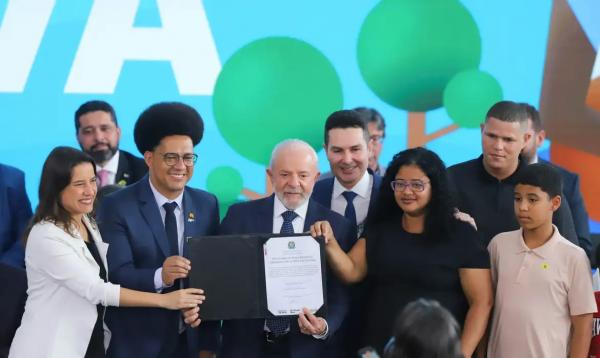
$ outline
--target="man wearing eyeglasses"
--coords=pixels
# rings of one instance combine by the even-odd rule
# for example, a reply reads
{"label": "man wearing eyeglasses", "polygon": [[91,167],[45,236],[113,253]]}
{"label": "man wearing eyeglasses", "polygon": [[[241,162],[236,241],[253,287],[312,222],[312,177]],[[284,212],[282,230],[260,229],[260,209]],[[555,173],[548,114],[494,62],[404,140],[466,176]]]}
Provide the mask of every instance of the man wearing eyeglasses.
{"label": "man wearing eyeglasses", "polygon": [[135,183],[147,173],[148,169],[143,160],[126,151],[118,149],[121,132],[114,109],[108,102],[97,100],[92,100],[82,104],[75,113],[75,124],[77,139],[81,149],[92,157],[95,161],[99,187],[114,185],[124,186]]}
{"label": "man wearing eyeglasses", "polygon": [[[145,110],[136,123],[134,131],[135,142],[149,169],[149,174],[138,182],[105,198],[97,215],[97,219],[103,239],[110,244],[107,256],[110,280],[128,288],[150,292],[167,292],[187,285],[186,279],[192,264],[184,256],[184,238],[193,236],[218,234],[219,220],[217,197],[204,191],[186,187],[193,174],[197,156],[193,149],[201,140],[203,133],[203,122],[196,110],[182,103],[158,103]],[[112,332],[112,339],[107,353],[108,357],[199,357],[211,357],[216,350],[218,342],[218,322],[203,322],[198,329],[184,326],[180,313],[150,308],[130,309],[116,309],[107,311],[107,322]]]}
{"label": "man wearing eyeglasses", "polygon": [[358,107],[354,109],[363,117],[367,124],[371,148],[368,165],[371,170],[376,174],[383,177],[385,173],[385,167],[378,162],[383,148],[383,143],[385,136],[385,120],[379,112],[373,108],[362,107]]}

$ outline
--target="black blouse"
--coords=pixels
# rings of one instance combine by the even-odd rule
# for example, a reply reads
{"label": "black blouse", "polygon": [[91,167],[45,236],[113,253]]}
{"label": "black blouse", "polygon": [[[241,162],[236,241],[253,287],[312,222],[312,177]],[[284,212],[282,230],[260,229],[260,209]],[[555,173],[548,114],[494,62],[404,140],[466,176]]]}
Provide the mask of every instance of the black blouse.
{"label": "black blouse", "polygon": [[428,238],[421,234],[412,234],[405,231],[399,219],[382,223],[374,228],[368,228],[364,235],[366,239],[368,270],[368,297],[366,309],[366,329],[363,335],[365,345],[372,345],[381,353],[385,344],[392,335],[395,320],[405,305],[419,298],[434,299],[451,312],[459,323],[463,324],[469,306],[462,289],[459,274],[459,268],[490,268],[489,255],[476,232],[468,223],[456,222],[455,231],[442,238]]}
{"label": "black blouse", "polygon": [[[105,358],[106,356],[104,346],[104,337],[103,320],[105,309],[104,305],[98,304],[97,306],[98,316],[92,332],[91,338],[84,358]],[[88,236],[91,240],[85,243],[92,256],[100,268],[99,276],[106,282],[107,280],[107,275],[106,270],[100,256],[98,249],[92,239],[91,234],[88,229]]]}

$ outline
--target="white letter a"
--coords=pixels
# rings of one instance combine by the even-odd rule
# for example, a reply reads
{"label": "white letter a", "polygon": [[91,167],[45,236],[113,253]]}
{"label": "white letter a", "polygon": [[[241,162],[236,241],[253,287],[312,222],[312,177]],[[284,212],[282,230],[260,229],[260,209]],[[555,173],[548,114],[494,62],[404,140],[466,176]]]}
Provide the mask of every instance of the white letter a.
{"label": "white letter a", "polygon": [[211,95],[216,80],[221,67],[202,2],[195,0],[156,0],[163,28],[135,28],[133,25],[140,0],[95,0],[81,42],[65,87],[65,93],[113,93],[119,78],[124,60],[170,61],[180,93],[184,95]]}

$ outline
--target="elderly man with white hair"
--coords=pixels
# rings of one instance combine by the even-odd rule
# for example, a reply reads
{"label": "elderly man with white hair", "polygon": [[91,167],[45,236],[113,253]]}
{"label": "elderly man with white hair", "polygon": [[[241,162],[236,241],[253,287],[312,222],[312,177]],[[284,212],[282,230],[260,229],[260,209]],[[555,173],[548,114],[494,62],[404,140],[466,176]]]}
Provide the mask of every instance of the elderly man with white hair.
{"label": "elderly man with white hair", "polygon": [[[355,228],[341,216],[311,199],[312,190],[319,175],[317,155],[312,147],[301,140],[291,139],[279,143],[273,151],[269,167],[267,172],[274,189],[274,194],[268,197],[231,206],[221,225],[221,234],[272,233],[300,233],[309,231],[310,226],[317,221],[326,220],[332,225],[336,238],[341,238],[342,245],[348,250],[356,236]],[[332,274],[326,278],[327,308],[327,317],[318,317],[312,314],[306,309],[298,317],[288,318],[233,320],[223,322],[222,331],[222,346],[219,357],[229,358],[234,357],[315,357],[324,356],[327,348],[328,355],[332,350],[331,342],[338,342],[332,339],[347,314],[349,302],[346,288]]]}

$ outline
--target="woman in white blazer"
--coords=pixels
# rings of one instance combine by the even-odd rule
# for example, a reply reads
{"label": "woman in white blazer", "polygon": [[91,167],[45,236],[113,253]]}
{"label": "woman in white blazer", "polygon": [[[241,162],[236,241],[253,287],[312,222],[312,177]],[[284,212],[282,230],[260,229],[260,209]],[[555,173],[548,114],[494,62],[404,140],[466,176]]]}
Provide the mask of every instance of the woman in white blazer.
{"label": "woman in white blazer", "polygon": [[[97,191],[95,165],[91,157],[81,151],[67,147],[57,147],[50,154],[44,164],[39,191],[39,204],[27,232],[25,261],[28,281],[28,296],[21,324],[16,333],[9,352],[11,358],[51,357],[62,358],[103,357],[110,341],[110,333],[103,322],[104,306],[138,306],[174,309],[192,308],[202,303],[204,297],[200,289],[186,289],[164,294],[152,293],[130,290],[108,282],[106,256],[108,244],[104,243],[94,222],[88,215],[92,212]],[[191,325],[200,324],[197,318]]]}

